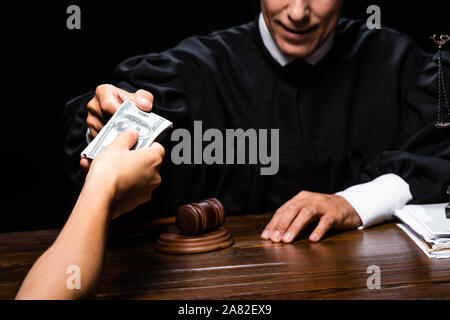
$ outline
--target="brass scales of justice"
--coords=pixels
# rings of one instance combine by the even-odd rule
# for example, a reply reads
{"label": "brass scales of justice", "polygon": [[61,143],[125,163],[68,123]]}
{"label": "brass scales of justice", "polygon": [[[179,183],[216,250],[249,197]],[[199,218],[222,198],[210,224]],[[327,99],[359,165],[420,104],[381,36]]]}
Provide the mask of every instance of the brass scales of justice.
{"label": "brass scales of justice", "polygon": [[[450,109],[448,101],[448,97],[446,88],[444,72],[442,66],[442,59],[441,50],[442,46],[446,44],[450,40],[450,36],[446,34],[440,36],[439,39],[436,39],[436,34],[431,37],[436,45],[438,46],[438,110],[437,121],[434,125],[438,128],[446,128],[450,127]],[[447,112],[445,115],[445,111]]]}
{"label": "brass scales of justice", "polygon": [[[450,128],[450,110],[446,88],[444,72],[442,66],[442,59],[441,50],[442,46],[446,44],[450,40],[450,36],[446,34],[439,36],[439,39],[436,39],[436,34],[431,37],[438,48],[438,112],[437,121],[434,126],[437,128]],[[445,208],[446,219],[450,219],[450,202]],[[450,195],[450,185],[447,190],[447,194]],[[448,112],[445,116],[445,109]]]}

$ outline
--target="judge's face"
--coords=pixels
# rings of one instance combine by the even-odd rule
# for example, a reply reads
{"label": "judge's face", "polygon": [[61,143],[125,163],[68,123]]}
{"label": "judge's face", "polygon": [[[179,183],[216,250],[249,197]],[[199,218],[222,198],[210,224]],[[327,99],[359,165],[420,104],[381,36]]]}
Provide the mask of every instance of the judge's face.
{"label": "judge's face", "polygon": [[288,55],[294,56],[298,58],[306,58],[320,47],[335,27],[339,18],[343,0],[261,0],[261,7],[266,24],[272,36],[282,52]]}

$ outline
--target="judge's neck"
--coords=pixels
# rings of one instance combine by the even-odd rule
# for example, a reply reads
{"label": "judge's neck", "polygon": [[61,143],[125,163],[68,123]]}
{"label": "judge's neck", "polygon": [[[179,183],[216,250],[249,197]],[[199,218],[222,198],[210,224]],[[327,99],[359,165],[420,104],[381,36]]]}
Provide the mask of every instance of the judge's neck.
{"label": "judge's neck", "polygon": [[[267,49],[273,58],[283,67],[294,60],[295,60],[295,57],[283,53],[276,43],[271,34],[267,26],[261,12],[260,14],[258,22],[260,34],[264,44]],[[334,29],[332,32],[320,47],[317,49],[310,55],[303,59],[307,62],[312,65],[316,64],[319,61],[327,54],[331,47],[333,43],[334,35]]]}

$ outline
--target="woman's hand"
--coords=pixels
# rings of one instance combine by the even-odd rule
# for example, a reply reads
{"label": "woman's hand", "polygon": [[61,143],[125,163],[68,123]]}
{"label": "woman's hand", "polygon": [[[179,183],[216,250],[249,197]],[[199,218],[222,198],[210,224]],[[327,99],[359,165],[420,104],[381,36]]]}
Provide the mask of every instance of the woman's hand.
{"label": "woman's hand", "polygon": [[[96,185],[99,192],[104,192],[110,201],[110,210],[113,218],[117,217],[124,213],[131,211],[139,205],[150,200],[152,195],[152,191],[158,187],[162,181],[158,171],[163,159],[165,151],[160,144],[155,142],[148,148],[136,150],[129,150],[136,144],[138,137],[138,133],[133,130],[121,132],[114,141],[103,150],[90,165],[88,174],[86,178],[86,184]],[[86,158],[81,161],[88,161]]]}

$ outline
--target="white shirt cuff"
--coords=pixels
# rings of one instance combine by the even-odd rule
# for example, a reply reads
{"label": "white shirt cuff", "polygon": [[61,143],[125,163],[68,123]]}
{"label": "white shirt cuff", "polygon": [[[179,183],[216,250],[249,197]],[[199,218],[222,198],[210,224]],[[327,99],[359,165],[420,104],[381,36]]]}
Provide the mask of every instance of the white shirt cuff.
{"label": "white shirt cuff", "polygon": [[362,220],[362,225],[360,229],[374,225],[393,218],[394,211],[403,207],[406,203],[412,199],[412,195],[410,191],[409,184],[396,174],[389,173],[381,176],[369,182],[353,186],[335,194],[343,197],[351,204]]}
{"label": "white shirt cuff", "polygon": [[88,146],[92,141],[93,139],[90,133],[90,129],[88,127],[86,134],[86,139]]}

